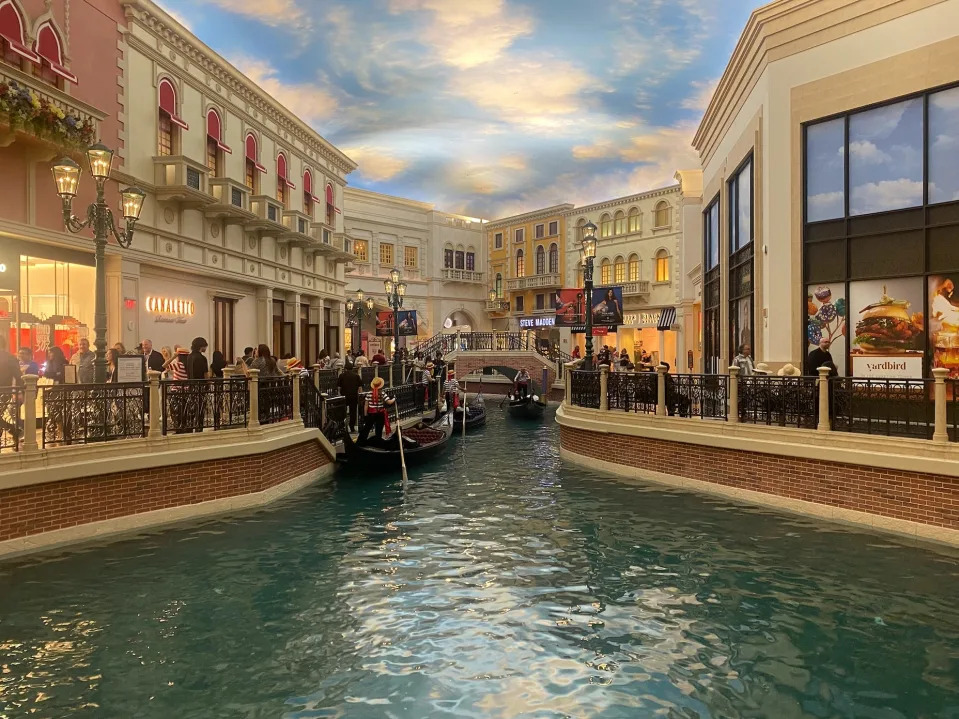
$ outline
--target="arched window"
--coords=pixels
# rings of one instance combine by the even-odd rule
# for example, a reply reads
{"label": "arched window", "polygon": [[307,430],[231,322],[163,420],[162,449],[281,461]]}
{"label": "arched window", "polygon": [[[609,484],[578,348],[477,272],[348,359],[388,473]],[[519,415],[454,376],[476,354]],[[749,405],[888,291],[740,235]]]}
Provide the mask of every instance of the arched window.
{"label": "arched window", "polygon": [[231,153],[231,149],[222,142],[222,123],[221,118],[217,110],[211,108],[207,114],[207,166],[212,177],[219,177],[221,173],[221,161],[222,153]]}
{"label": "arched window", "polygon": [[444,250],[444,268],[451,269],[454,267],[454,250],[452,244],[446,243]]}
{"label": "arched window", "polygon": [[280,153],[277,157],[276,163],[277,181],[277,186],[276,199],[285,209],[287,201],[287,160],[284,154]]}
{"label": "arched window", "polygon": [[586,218],[581,218],[577,223],[577,232],[576,237],[578,241],[581,241],[584,235],[584,231],[583,229],[586,223]]}
{"label": "arched window", "polygon": [[62,43],[59,35],[51,22],[47,21],[41,25],[37,32],[37,37],[34,49],[41,59],[41,74],[43,79],[54,84],[58,84],[60,79],[76,84],[78,78],[63,66],[63,56]]}
{"label": "arched window", "polygon": [[615,260],[614,267],[614,281],[619,284],[625,282],[626,272],[626,266],[624,258],[622,256],[618,256]]}
{"label": "arched window", "polygon": [[4,61],[18,68],[23,68],[22,61],[26,60],[35,64],[40,64],[41,60],[37,53],[25,46],[24,39],[24,24],[23,17],[15,4],[9,0],[4,0],[0,5],[0,47],[2,51],[0,55]]}
{"label": "arched window", "polygon": [[634,208],[629,209],[628,222],[628,231],[632,233],[641,231],[641,216],[638,208]]}
{"label": "arched window", "polygon": [[662,249],[656,252],[656,282],[668,282],[670,279],[669,264],[669,258],[666,249]]}
{"label": "arched window", "polygon": [[503,299],[502,274],[497,272],[495,282],[495,289],[496,295],[498,299]]}
{"label": "arched window", "polygon": [[475,250],[473,246],[469,246],[466,251],[466,271],[475,271]]}
{"label": "arched window", "polygon": [[671,209],[669,205],[666,201],[660,201],[656,206],[655,210],[654,225],[657,228],[669,227],[671,223]]}
{"label": "arched window", "polygon": [[614,220],[614,234],[621,235],[626,233],[626,218],[624,212],[620,210],[615,213]]}
{"label": "arched window", "polygon": [[252,133],[248,133],[245,140],[245,184],[250,189],[252,194],[258,194],[259,175],[267,171],[258,161],[258,146],[256,138]]}
{"label": "arched window", "polygon": [[333,227],[335,223],[335,215],[336,211],[334,197],[334,190],[331,183],[327,183],[325,192],[326,200],[326,221],[329,226]]}
{"label": "arched window", "polygon": [[633,282],[639,281],[640,268],[639,257],[635,254],[629,255],[628,264],[628,281]]}
{"label": "arched window", "polygon": [[304,213],[308,215],[313,219],[314,213],[314,204],[317,200],[312,191],[313,185],[312,172],[308,169],[304,171],[303,180],[303,187]]}
{"label": "arched window", "polygon": [[179,149],[179,129],[189,129],[188,125],[177,115],[177,103],[176,90],[171,80],[165,78],[160,81],[158,88],[158,146],[157,155],[162,156],[174,155]]}
{"label": "arched window", "polygon": [[465,269],[465,252],[462,244],[456,247],[455,258],[455,269],[461,270]]}
{"label": "arched window", "polygon": [[549,273],[556,274],[559,272],[559,262],[558,245],[554,243],[550,245],[549,254]]}
{"label": "arched window", "polygon": [[600,220],[600,237],[605,238],[612,236],[613,232],[613,223],[611,217],[607,214],[603,214]]}
{"label": "arched window", "polygon": [[604,258],[601,263],[601,284],[606,285],[610,284],[611,280],[611,264],[609,258]]}
{"label": "arched window", "polygon": [[545,274],[546,268],[546,260],[544,247],[540,245],[536,249],[536,274],[541,275]]}
{"label": "arched window", "polygon": [[518,249],[516,255],[516,277],[519,278],[525,277],[525,262],[524,253],[522,249]]}

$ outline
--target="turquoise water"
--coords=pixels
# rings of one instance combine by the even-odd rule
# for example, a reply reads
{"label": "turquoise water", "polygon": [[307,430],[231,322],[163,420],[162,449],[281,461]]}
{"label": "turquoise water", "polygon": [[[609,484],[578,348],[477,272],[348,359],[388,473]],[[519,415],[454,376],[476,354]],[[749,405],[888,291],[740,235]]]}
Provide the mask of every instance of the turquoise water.
{"label": "turquoise water", "polygon": [[555,424],[519,425],[500,417],[493,401],[489,427],[435,465],[413,472],[407,489],[394,477],[313,487],[269,510],[155,532],[112,544],[0,564],[0,717],[194,718],[593,717],[605,719],[648,717],[959,717],[959,559],[881,538],[691,495],[632,486],[564,464],[557,458]]}

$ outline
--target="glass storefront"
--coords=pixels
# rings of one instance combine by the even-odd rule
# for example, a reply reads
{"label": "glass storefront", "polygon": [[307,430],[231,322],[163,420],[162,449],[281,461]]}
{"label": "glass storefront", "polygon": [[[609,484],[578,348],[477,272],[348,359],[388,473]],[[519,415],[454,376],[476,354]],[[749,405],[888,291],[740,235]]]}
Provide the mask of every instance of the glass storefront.
{"label": "glass storefront", "polygon": [[[88,338],[92,345],[95,304],[95,268],[89,265],[46,259],[33,256],[21,255],[13,261],[0,259],[4,270],[0,275],[0,330],[8,339],[11,352],[29,347],[34,361],[42,366],[49,348],[59,347],[68,359],[76,352],[80,338]],[[14,261],[18,265],[11,268]]]}

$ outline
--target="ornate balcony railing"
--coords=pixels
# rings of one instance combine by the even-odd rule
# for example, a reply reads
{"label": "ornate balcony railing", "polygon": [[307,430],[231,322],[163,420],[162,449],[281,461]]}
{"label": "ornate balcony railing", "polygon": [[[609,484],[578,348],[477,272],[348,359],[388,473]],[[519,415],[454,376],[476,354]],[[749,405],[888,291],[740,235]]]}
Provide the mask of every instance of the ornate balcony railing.
{"label": "ornate balcony railing", "polygon": [[148,391],[146,383],[78,385],[63,384],[44,387],[42,395],[42,442],[44,447],[79,444],[145,436],[145,400]]}
{"label": "ornate balcony railing", "polygon": [[935,427],[933,396],[933,379],[865,379],[837,377],[830,379],[832,426],[834,430],[879,435],[921,438],[931,438]]}
{"label": "ornate balcony railing", "polygon": [[646,296],[650,294],[651,290],[651,283],[648,281],[629,281],[631,282],[622,283],[623,293],[624,296]]}
{"label": "ornate balcony railing", "polygon": [[228,379],[209,379],[162,382],[160,388],[163,411],[162,430],[164,434],[177,434],[201,432],[207,429],[218,430],[243,427],[247,426],[249,406],[248,380],[243,376]]}
{"label": "ornate balcony railing", "polygon": [[575,370],[570,375],[571,399],[573,405],[577,406],[596,409],[600,408],[601,393],[600,372]]}
{"label": "ornate balcony railing", "polygon": [[793,377],[760,375],[740,376],[738,380],[739,401],[739,418],[741,422],[771,425],[787,426],[811,429],[816,428],[818,421],[818,381],[816,377]]}
{"label": "ornate balcony railing", "polygon": [[23,429],[21,412],[23,400],[22,387],[1,387],[0,392],[0,452],[18,450]]}
{"label": "ornate balcony railing", "polygon": [[520,278],[509,279],[506,284],[509,291],[518,291],[532,289],[558,287],[562,287],[562,276],[558,273],[550,273],[544,274],[532,275]]}
{"label": "ornate balcony railing", "polygon": [[[655,413],[657,404],[657,374],[653,372],[615,372],[609,374],[607,392],[609,409],[630,412],[636,412]],[[595,371],[588,374],[597,374]]]}
{"label": "ornate balcony railing", "polygon": [[474,283],[483,283],[484,273],[470,270],[447,268],[443,268],[443,281],[452,281]]}
{"label": "ornate balcony railing", "polygon": [[727,419],[728,384],[728,376],[721,375],[671,374],[672,382],[666,380],[666,404],[667,414],[691,417]]}
{"label": "ornate balcony railing", "polygon": [[293,384],[294,378],[285,377],[277,377],[259,378],[258,383],[259,419],[261,425],[274,424],[292,419],[294,415],[293,400]]}
{"label": "ornate balcony railing", "polygon": [[486,312],[508,312],[510,308],[510,304],[508,300],[502,299],[495,300],[486,300]]}

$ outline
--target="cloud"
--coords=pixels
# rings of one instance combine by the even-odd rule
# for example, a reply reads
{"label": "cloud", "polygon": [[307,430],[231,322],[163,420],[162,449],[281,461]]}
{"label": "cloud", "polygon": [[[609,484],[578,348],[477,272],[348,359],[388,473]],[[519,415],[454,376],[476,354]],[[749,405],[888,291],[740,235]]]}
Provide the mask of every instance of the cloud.
{"label": "cloud", "polygon": [[702,81],[693,81],[689,84],[695,93],[685,98],[680,104],[680,108],[704,113],[708,106],[719,82],[719,77],[712,80]]}
{"label": "cloud", "polygon": [[850,200],[850,213],[854,215],[871,213],[920,205],[922,201],[923,191],[923,182],[903,178],[902,179],[865,183],[852,188]]}
{"label": "cloud", "polygon": [[162,2],[156,3],[171,17],[188,31],[193,32],[193,28],[184,16],[178,12],[168,7]]}
{"label": "cloud", "polygon": [[228,12],[255,20],[264,24],[275,27],[303,28],[304,24],[309,24],[309,18],[298,5],[295,0],[202,0],[202,2],[218,7]]}
{"label": "cloud", "polygon": [[358,173],[367,180],[378,183],[388,181],[399,175],[409,166],[409,162],[392,154],[388,149],[364,146],[342,148],[345,154],[359,164]]}
{"label": "cloud", "polygon": [[840,191],[829,192],[821,193],[809,196],[807,210],[809,221],[814,221],[839,217],[842,217],[844,213],[844,193]]}
{"label": "cloud", "polygon": [[267,62],[243,56],[230,59],[233,65],[274,99],[306,123],[316,126],[331,117],[338,105],[338,101],[331,92],[318,85],[306,83],[288,84],[281,79],[279,71]]}
{"label": "cloud", "polygon": [[865,164],[882,164],[890,161],[891,157],[886,153],[881,150],[873,143],[867,140],[855,141],[849,143],[850,156],[855,160]]}

